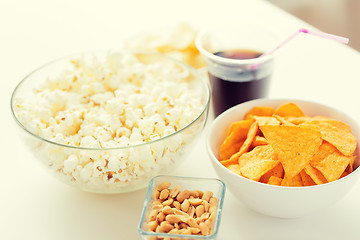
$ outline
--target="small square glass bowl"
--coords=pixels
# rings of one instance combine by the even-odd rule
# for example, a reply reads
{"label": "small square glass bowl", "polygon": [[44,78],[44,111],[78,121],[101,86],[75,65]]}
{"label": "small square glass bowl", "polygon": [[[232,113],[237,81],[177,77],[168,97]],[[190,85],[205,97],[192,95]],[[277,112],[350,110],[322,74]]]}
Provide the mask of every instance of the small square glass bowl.
{"label": "small square glass bowl", "polygon": [[[200,178],[190,177],[170,176],[160,175],[152,178],[149,185],[140,220],[138,227],[138,231],[141,236],[141,240],[155,240],[159,239],[163,240],[178,239],[178,240],[185,239],[189,240],[192,239],[216,239],[218,233],[221,217],[223,203],[224,199],[225,191],[225,184],[221,180],[214,178]],[[168,182],[172,183],[169,189],[172,189],[179,185],[181,191],[186,190],[201,190],[202,192],[209,191],[213,192],[213,196],[217,198],[217,207],[215,213],[215,219],[214,224],[212,228],[212,232],[208,235],[202,235],[188,234],[190,235],[181,234],[159,233],[150,231],[148,227],[149,220],[149,216],[152,209],[152,205],[155,200],[156,187],[164,182]]]}

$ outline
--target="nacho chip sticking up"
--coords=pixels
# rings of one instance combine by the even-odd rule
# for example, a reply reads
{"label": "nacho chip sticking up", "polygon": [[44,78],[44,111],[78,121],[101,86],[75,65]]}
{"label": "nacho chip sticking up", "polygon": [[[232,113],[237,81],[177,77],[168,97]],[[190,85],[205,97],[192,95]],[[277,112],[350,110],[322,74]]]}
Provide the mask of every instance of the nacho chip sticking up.
{"label": "nacho chip sticking up", "polygon": [[275,117],[271,116],[256,116],[252,115],[250,118],[256,119],[254,120],[257,121],[259,125],[259,126],[268,125],[280,125],[280,121],[278,121]]}
{"label": "nacho chip sticking up", "polygon": [[232,155],[229,160],[221,161],[220,162],[225,166],[227,166],[231,164],[237,163],[239,158],[243,153],[247,152],[253,141],[257,133],[258,129],[258,124],[257,122],[253,122],[250,127],[248,133],[247,131],[247,136],[244,142],[241,146],[238,152]]}
{"label": "nacho chip sticking up", "polygon": [[274,114],[282,117],[286,117],[290,116],[295,117],[302,117],[306,115],[303,112],[296,104],[292,103],[288,103],[280,106],[276,109],[275,108]]}
{"label": "nacho chip sticking up", "polygon": [[268,143],[268,141],[263,137],[258,135],[256,136],[255,137],[250,147],[250,148],[254,148],[258,146],[265,145],[269,144]]}
{"label": "nacho chip sticking up", "polygon": [[275,157],[273,149],[268,144],[263,146],[259,146],[255,148],[251,151],[243,154],[239,157],[239,162],[241,175],[253,180],[258,181],[262,175],[275,167],[279,162]]}
{"label": "nacho chip sticking up", "polygon": [[312,179],[317,185],[322,184],[327,183],[327,182],[326,178],[322,175],[320,171],[314,168],[313,168],[310,164],[305,166],[304,170]]}
{"label": "nacho chip sticking up", "polygon": [[312,178],[304,171],[306,170],[302,170],[300,173],[301,179],[303,183],[304,186],[311,186],[316,185],[316,184]]}
{"label": "nacho chip sticking up", "polygon": [[320,120],[314,120],[305,122],[299,126],[310,127],[317,130],[321,132],[322,138],[328,142],[333,145],[342,153],[346,156],[352,156],[356,148],[357,143],[356,139],[352,133],[350,126],[342,122],[336,120],[330,119],[324,119]]}
{"label": "nacho chip sticking up", "polygon": [[322,142],[321,135],[319,131],[314,130],[310,128],[301,128],[297,126],[262,126],[260,129],[266,138],[273,149],[278,158],[284,167],[285,175],[291,178],[300,173],[303,169],[310,161],[318,150]]}
{"label": "nacho chip sticking up", "polygon": [[225,160],[229,159],[232,155],[239,151],[240,148],[243,144],[247,136],[249,130],[253,121],[254,120],[241,120],[243,121],[236,122],[231,125],[227,134],[227,136],[220,148],[220,160]]}
{"label": "nacho chip sticking up", "polygon": [[272,115],[274,116],[274,118],[278,120],[281,124],[281,125],[290,126],[294,126],[297,125],[289,121],[284,117],[282,117],[278,115],[274,115],[276,114]]}
{"label": "nacho chip sticking up", "polygon": [[245,114],[244,119],[248,119],[252,117],[250,116],[272,116],[275,110],[271,107],[265,106],[257,106],[253,108]]}
{"label": "nacho chip sticking up", "polygon": [[347,157],[342,154],[332,145],[324,141],[320,147],[318,152],[310,163],[315,168],[319,170],[327,180],[329,182],[333,181],[340,178],[340,177],[347,167],[352,160],[352,157]]}

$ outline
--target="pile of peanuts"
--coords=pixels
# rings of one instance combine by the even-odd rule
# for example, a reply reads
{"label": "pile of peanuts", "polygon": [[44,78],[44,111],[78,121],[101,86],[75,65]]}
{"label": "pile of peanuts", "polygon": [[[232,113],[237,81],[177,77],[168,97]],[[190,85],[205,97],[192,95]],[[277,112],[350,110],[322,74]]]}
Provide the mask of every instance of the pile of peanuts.
{"label": "pile of peanuts", "polygon": [[213,192],[209,191],[191,190],[181,190],[179,186],[170,189],[171,183],[169,182],[163,182],[157,186],[154,195],[155,200],[153,201],[149,217],[148,227],[150,231],[159,233],[180,234],[208,235],[212,233],[212,229],[216,218],[217,198],[213,196]]}

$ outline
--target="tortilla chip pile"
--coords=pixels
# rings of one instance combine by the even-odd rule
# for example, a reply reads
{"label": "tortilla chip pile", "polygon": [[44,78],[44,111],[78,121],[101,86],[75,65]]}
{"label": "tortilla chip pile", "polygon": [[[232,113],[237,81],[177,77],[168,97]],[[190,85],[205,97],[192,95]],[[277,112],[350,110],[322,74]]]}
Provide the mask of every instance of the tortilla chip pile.
{"label": "tortilla chip pile", "polygon": [[156,31],[145,34],[134,39],[126,43],[127,47],[132,50],[143,51],[157,52],[158,53],[164,54],[186,63],[195,68],[198,69],[205,67],[205,62],[195,45],[195,40],[197,32],[193,27],[185,23],[180,23],[172,29],[164,29],[164,31]]}
{"label": "tortilla chip pile", "polygon": [[227,168],[235,173],[252,180],[274,185],[295,187],[316,185],[334,181],[349,174],[353,171],[353,164],[356,157],[354,154],[357,142],[348,125],[336,120],[320,116],[312,117],[306,116],[300,108],[294,103],[287,103],[275,109],[270,107],[262,106],[255,107],[244,116],[244,120],[232,123],[225,139],[220,148],[220,162]]}

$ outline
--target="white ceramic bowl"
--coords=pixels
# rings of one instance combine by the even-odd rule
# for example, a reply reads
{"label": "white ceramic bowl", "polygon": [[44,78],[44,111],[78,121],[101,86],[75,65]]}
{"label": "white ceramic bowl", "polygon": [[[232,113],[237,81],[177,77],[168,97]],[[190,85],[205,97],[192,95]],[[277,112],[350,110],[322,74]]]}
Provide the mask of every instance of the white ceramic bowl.
{"label": "white ceramic bowl", "polygon": [[[242,119],[245,113],[255,106],[266,106],[277,107],[284,103],[293,102],[303,110],[305,114],[310,116],[321,115],[330,117],[344,122],[351,126],[354,135],[359,141],[360,137],[360,129],[356,122],[345,114],[331,107],[312,102],[292,99],[257,99],[236,106],[224,112],[215,119],[208,132],[206,145],[211,162],[220,179],[224,181],[229,191],[252,210],[270,216],[284,218],[294,218],[304,216],[321,210],[327,208],[339,200],[355,185],[358,180],[360,175],[359,158],[357,158],[354,164],[354,171],[347,176],[332,182],[320,185],[304,187],[289,187],[275,186],[253,181],[232,172],[222,165],[218,159],[220,146],[224,139],[228,128],[232,122]],[[359,146],[355,150],[358,157],[359,155]]]}

